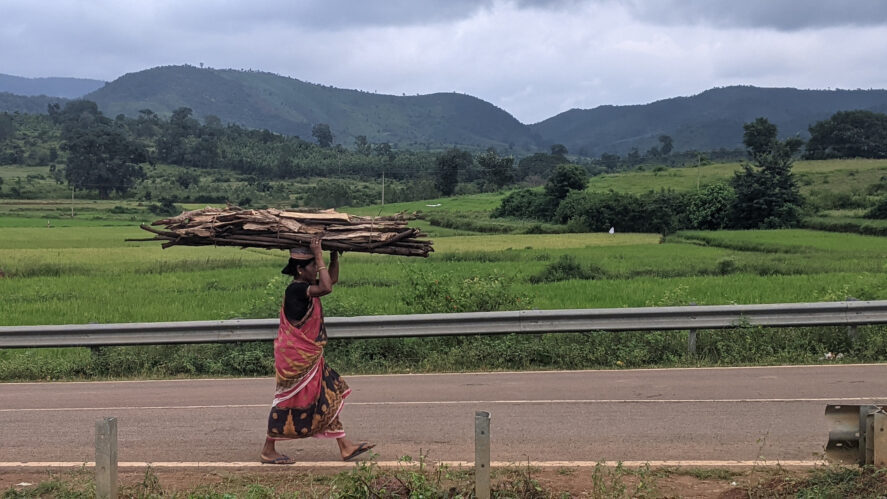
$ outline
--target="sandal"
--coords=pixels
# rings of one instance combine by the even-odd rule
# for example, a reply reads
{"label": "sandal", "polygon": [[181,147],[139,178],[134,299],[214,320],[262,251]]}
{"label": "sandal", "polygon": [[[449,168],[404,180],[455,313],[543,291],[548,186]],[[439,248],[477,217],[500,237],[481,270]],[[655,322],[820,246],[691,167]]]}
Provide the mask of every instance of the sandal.
{"label": "sandal", "polygon": [[352,453],[347,456],[343,457],[343,461],[349,461],[354,458],[362,454],[375,447],[375,444],[371,444],[364,442],[359,444],[358,448],[353,451]]}

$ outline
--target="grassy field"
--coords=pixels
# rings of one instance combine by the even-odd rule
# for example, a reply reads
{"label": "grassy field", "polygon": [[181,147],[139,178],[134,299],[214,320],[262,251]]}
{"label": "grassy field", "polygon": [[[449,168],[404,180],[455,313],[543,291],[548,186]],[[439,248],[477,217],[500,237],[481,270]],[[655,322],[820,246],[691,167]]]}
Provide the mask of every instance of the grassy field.
{"label": "grassy field", "polygon": [[[592,308],[828,301],[848,299],[887,299],[887,246],[877,237],[799,230],[783,231],[683,232],[666,239],[651,234],[443,235],[434,238],[436,251],[427,259],[396,258],[382,255],[347,254],[342,257],[341,282],[323,304],[329,316],[344,316],[486,310]],[[157,242],[124,242],[145,235],[134,225],[110,225],[95,220],[91,226],[7,226],[0,228],[0,267],[5,275],[0,281],[0,325],[177,321],[275,317],[287,279],[279,273],[287,256],[281,251],[204,247],[176,247],[163,251]],[[878,360],[887,354],[878,328],[864,329],[856,358],[839,327],[819,331],[786,333],[774,347],[773,337],[753,333],[720,332],[702,335],[699,344],[704,358],[688,358],[682,332],[635,335],[553,335],[536,338],[516,337],[341,341],[333,344],[330,355],[344,371],[371,372],[422,370],[612,367],[617,360],[627,366],[720,364],[729,363],[814,362],[825,351],[846,351],[849,359]],[[266,345],[85,349],[0,350],[0,379],[41,379],[48,377],[266,374],[268,370]]]}
{"label": "grassy field", "polygon": [[[345,316],[483,310],[633,307],[697,304],[702,305],[887,299],[887,245],[882,237],[812,230],[681,232],[665,238],[651,234],[492,234],[433,225],[427,220],[411,220],[434,240],[435,252],[426,260],[359,254],[343,255],[341,282],[323,304],[329,316]],[[79,200],[65,200],[3,200],[0,208],[0,325],[140,322],[275,317],[287,280],[279,273],[287,258],[283,252],[252,249],[176,247],[163,251],[157,242],[125,242],[129,238],[149,237],[137,224],[158,219],[142,202],[115,200]],[[863,341],[851,346],[840,328],[762,336],[753,332],[714,332],[700,336],[701,357],[687,357],[685,332],[638,335],[552,335],[535,338],[496,337],[336,342],[329,353],[343,371],[370,372],[413,370],[576,368],[626,366],[650,366],[817,362],[825,351],[845,351],[847,361],[882,361],[887,355],[882,327],[862,329]],[[132,349],[0,350],[0,380],[54,377],[268,374],[265,346],[215,346]],[[471,228],[485,232],[488,214],[503,194],[480,194],[445,199],[348,209],[352,213],[371,215],[420,212],[435,217],[468,220]],[[728,178],[737,165],[711,166],[595,178],[590,189],[602,188],[606,180],[626,192],[662,187],[661,179],[672,179],[674,189],[692,189],[698,179]],[[886,163],[874,161],[800,162],[795,171],[833,181],[839,177],[861,189],[861,181],[879,182]],[[858,216],[858,211],[829,212],[829,219]],[[505,230],[533,232],[529,223],[516,223]]]}
{"label": "grassy field", "polygon": [[[532,297],[533,306],[544,309],[643,306],[667,300],[706,304],[816,301],[846,289],[858,298],[887,298],[883,285],[887,246],[877,237],[797,230],[787,231],[684,232],[662,243],[658,235],[624,234],[483,235],[435,237],[435,252],[429,259],[410,259],[361,254],[344,255],[341,286],[328,299],[331,309],[350,315],[411,312],[398,297],[409,291],[398,285],[415,272],[461,280],[476,276],[499,275],[519,294]],[[179,247],[163,250],[154,242],[124,242],[146,234],[134,226],[97,226],[85,227],[4,227],[0,246],[0,267],[7,278],[0,280],[0,293],[7,298],[0,305],[0,316],[4,325],[67,323],[221,319],[257,314],[246,306],[269,285],[286,286],[278,274],[286,259],[282,251],[203,247]],[[543,276],[566,255],[597,274],[592,278],[533,282],[532,276]]]}
{"label": "grassy field", "polygon": [[[618,192],[641,193],[651,190],[670,189],[677,191],[686,191],[715,182],[729,180],[740,167],[740,163],[722,163],[691,168],[678,168],[655,172],[631,172],[601,175],[592,178],[589,184],[589,190],[604,191],[612,189]],[[854,159],[849,160],[797,161],[793,167],[793,171],[797,177],[803,194],[808,195],[816,189],[826,189],[836,192],[864,191],[871,185],[883,182],[887,183],[887,160]]]}

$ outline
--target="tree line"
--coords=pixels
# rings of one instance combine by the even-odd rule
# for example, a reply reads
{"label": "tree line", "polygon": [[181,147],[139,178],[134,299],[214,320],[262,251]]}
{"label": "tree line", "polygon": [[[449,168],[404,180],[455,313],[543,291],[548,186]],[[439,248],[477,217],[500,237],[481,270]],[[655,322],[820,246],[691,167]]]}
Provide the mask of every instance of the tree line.
{"label": "tree line", "polygon": [[[608,153],[592,159],[571,157],[565,146],[555,143],[547,153],[537,153],[519,159],[492,149],[474,152],[453,148],[437,151],[409,151],[387,142],[372,144],[362,135],[349,150],[336,143],[329,124],[315,123],[311,140],[227,124],[212,114],[198,121],[190,108],[180,107],[166,119],[145,108],[133,119],[120,114],[113,119],[103,115],[93,101],[78,100],[48,105],[48,116],[0,114],[0,164],[49,164],[54,177],[73,188],[95,191],[100,197],[125,196],[150,174],[146,166],[166,164],[186,167],[175,179],[184,190],[200,180],[193,171],[230,171],[244,176],[259,191],[268,191],[269,182],[323,178],[342,179],[318,182],[311,202],[320,205],[350,204],[375,201],[375,194],[355,189],[349,180],[376,181],[383,176],[392,182],[388,201],[399,201],[497,190],[512,186],[545,186],[543,191],[517,191],[496,211],[499,216],[523,216],[593,228],[600,223],[614,223],[608,216],[578,217],[568,215],[580,205],[600,206],[599,194],[570,192],[585,190],[568,186],[582,176],[656,166],[698,165],[748,154],[750,161],[731,183],[728,192],[710,192],[710,203],[685,199],[672,205],[715,206],[727,197],[754,197],[758,201],[745,204],[749,213],[742,213],[734,203],[728,216],[720,213],[724,226],[740,227],[740,219],[754,220],[757,225],[788,226],[796,222],[801,201],[790,172],[791,160],[799,156],[811,159],[847,157],[887,158],[887,115],[865,111],[842,111],[810,127],[811,138],[805,145],[798,139],[776,140],[776,127],[765,120],[746,125],[746,151],[675,152],[672,137],[660,135],[658,145],[642,153],[635,149],[623,157]],[[665,195],[669,199],[688,196],[661,192],[644,201],[616,199],[624,195],[608,194],[611,203],[660,208]],[[18,126],[31,128],[28,140],[15,140]],[[654,222],[664,227],[687,226],[688,221]],[[660,216],[637,215],[637,220],[657,220]],[[714,225],[695,221],[689,226]],[[692,220],[705,219],[699,213]]]}
{"label": "tree line", "polygon": [[[804,144],[798,137],[779,141],[777,127],[763,117],[744,125],[743,141],[748,159],[727,183],[714,183],[694,192],[652,191],[640,195],[612,192],[593,192],[586,190],[588,178],[585,171],[574,165],[559,165],[542,191],[526,189],[510,193],[493,213],[493,217],[519,217],[564,224],[577,232],[606,231],[612,228],[629,232],[654,232],[666,234],[682,229],[716,230],[721,229],[786,228],[799,226],[804,202],[792,170],[793,161],[799,156]],[[869,218],[887,218],[887,197],[866,213]],[[817,149],[808,149],[805,155],[820,154]],[[835,116],[830,121],[839,123],[843,116]],[[818,129],[832,126],[817,124]]]}

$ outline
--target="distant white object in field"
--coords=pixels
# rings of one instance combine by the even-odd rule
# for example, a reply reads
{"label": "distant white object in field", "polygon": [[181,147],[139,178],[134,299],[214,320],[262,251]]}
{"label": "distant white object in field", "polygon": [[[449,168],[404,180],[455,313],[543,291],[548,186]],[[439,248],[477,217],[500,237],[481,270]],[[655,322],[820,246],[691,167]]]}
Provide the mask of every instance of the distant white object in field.
{"label": "distant white object in field", "polygon": [[615,228],[611,226],[611,228],[609,230],[609,234],[615,234]]}
{"label": "distant white object in field", "polygon": [[441,203],[436,203],[438,204],[426,204],[427,207],[437,207],[441,206]]}

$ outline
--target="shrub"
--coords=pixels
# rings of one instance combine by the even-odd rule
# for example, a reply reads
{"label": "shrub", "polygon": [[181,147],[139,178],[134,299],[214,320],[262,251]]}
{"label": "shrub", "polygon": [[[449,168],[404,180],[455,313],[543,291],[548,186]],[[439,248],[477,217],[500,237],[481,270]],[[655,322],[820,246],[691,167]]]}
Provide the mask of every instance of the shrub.
{"label": "shrub", "polygon": [[548,265],[543,271],[538,274],[531,276],[528,280],[532,283],[556,282],[574,279],[585,280],[589,280],[606,278],[608,274],[606,270],[601,267],[594,264],[583,266],[571,255],[563,255],[556,261]]}
{"label": "shrub", "polygon": [[718,260],[716,264],[716,272],[721,275],[726,275],[731,274],[737,271],[737,262],[736,258],[732,256],[727,256],[729,257],[724,257]]}
{"label": "shrub", "polygon": [[401,295],[401,300],[409,309],[411,313],[434,313],[477,312],[528,309],[531,305],[530,298],[519,294],[513,290],[511,280],[496,273],[485,276],[473,276],[460,280],[447,273],[439,274],[411,267],[407,269],[408,283]]}
{"label": "shrub", "polygon": [[887,197],[883,197],[875,206],[865,213],[864,217],[870,219],[887,219]]}
{"label": "shrub", "polygon": [[168,198],[161,199],[161,204],[152,204],[148,206],[148,210],[153,214],[159,216],[164,216],[177,215],[182,211],[181,207],[175,205],[172,199]]}
{"label": "shrub", "polygon": [[495,218],[508,217],[528,218],[540,220],[548,220],[554,212],[555,204],[542,191],[530,189],[522,189],[511,193],[507,195],[496,209],[494,209],[490,216]]}

